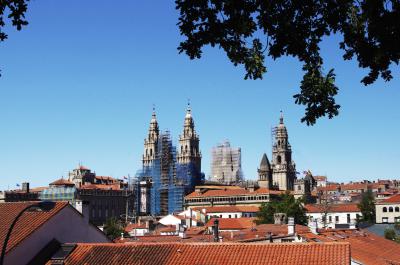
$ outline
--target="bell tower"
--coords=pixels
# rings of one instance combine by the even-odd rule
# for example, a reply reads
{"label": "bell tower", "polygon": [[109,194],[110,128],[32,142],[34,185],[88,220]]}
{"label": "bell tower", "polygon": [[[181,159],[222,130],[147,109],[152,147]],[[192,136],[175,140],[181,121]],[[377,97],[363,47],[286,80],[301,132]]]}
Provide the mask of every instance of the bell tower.
{"label": "bell tower", "polygon": [[288,141],[288,135],[286,127],[284,124],[283,114],[281,111],[279,124],[276,128],[275,137],[274,143],[272,149],[272,169],[273,173],[272,176],[273,186],[279,187],[279,190],[293,190],[294,180],[296,179],[296,175],[295,164],[292,160],[292,153],[291,146]]}
{"label": "bell tower", "polygon": [[199,173],[201,170],[201,153],[199,149],[199,137],[196,133],[191,111],[190,102],[188,105],[186,112],[184,123],[183,133],[179,137],[179,146],[178,150],[177,159],[178,164],[186,164],[193,163],[198,171]]}
{"label": "bell tower", "polygon": [[143,166],[149,166],[156,158],[158,141],[159,137],[159,129],[155,111],[155,109],[153,106],[153,111],[147,138],[144,141],[144,151],[142,159]]}

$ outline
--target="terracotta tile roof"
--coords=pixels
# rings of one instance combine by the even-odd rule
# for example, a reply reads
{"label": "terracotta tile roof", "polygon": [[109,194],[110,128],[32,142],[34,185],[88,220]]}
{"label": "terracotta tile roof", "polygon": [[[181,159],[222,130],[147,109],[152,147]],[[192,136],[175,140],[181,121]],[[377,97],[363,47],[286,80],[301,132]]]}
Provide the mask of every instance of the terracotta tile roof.
{"label": "terracotta tile roof", "polygon": [[249,228],[251,228],[255,226],[255,218],[247,218],[243,217],[241,218],[212,218],[207,222],[206,226],[209,227],[213,226],[216,219],[218,219],[219,223],[219,229],[222,230],[239,230]]}
{"label": "terracotta tile roof", "polygon": [[[360,212],[360,209],[359,209],[357,204],[332,204],[330,205],[329,206],[329,212],[335,213],[344,212]],[[324,206],[323,205],[313,204],[306,204],[305,207],[308,213],[320,213]]]}
{"label": "terracotta tile roof", "polygon": [[340,185],[328,185],[324,187],[318,187],[317,190],[326,191],[337,191],[339,189]]}
{"label": "terracotta tile roof", "polygon": [[366,190],[368,186],[367,185],[366,183],[352,183],[350,184],[345,184],[340,186],[342,191],[345,190],[358,190],[362,189]]}
{"label": "terracotta tile roof", "polygon": [[116,179],[110,176],[95,176],[95,178],[101,180],[105,180],[116,181]]}
{"label": "terracotta tile roof", "polygon": [[318,181],[326,181],[327,179],[327,177],[325,176],[314,176],[314,179]]}
{"label": "terracotta tile roof", "polygon": [[[49,210],[41,211],[28,211],[24,212],[17,222],[13,229],[11,236],[8,242],[6,251],[8,252],[15,247],[36,230],[39,228],[61,210],[68,205],[68,202],[55,202],[53,208]],[[0,203],[0,249],[2,248],[7,233],[9,228],[14,220],[21,211],[30,205],[39,203],[37,202],[12,202],[10,203]]]}
{"label": "terracotta tile roof", "polygon": [[42,192],[44,190],[50,188],[47,186],[43,187],[38,187],[32,188],[31,187],[30,192]]}
{"label": "terracotta tile roof", "polygon": [[330,230],[332,231],[321,232],[317,235],[310,233],[300,235],[310,241],[316,241],[314,239],[324,242],[346,242],[350,243],[351,249],[351,255],[353,259],[364,264],[372,264],[389,265],[400,264],[400,244],[386,239],[382,237],[366,231],[367,230]]}
{"label": "terracotta tile roof", "polygon": [[380,202],[379,203],[379,204],[394,203],[400,203],[400,194],[395,194],[397,195],[394,195],[388,198],[383,200]]}
{"label": "terracotta tile roof", "polygon": [[213,207],[196,207],[192,209],[194,210],[203,212],[204,211],[207,213],[220,213],[239,212],[249,212],[254,213],[259,211],[259,207],[255,206],[217,206]]}
{"label": "terracotta tile roof", "polygon": [[66,179],[60,178],[62,179],[59,179],[49,184],[49,185],[60,186],[72,186],[76,185],[72,182]]}
{"label": "terracotta tile roof", "polygon": [[161,233],[162,232],[176,232],[177,228],[176,230],[176,226],[164,226],[166,227],[162,227],[157,230],[157,232]]}
{"label": "terracotta tile roof", "polygon": [[284,192],[285,191],[270,190],[266,188],[261,188],[257,189],[252,192],[248,189],[242,188],[238,189],[230,189],[212,190],[208,190],[204,192],[198,192],[196,191],[191,193],[184,198],[188,198],[204,197],[219,196],[228,196],[247,195],[258,195],[262,194],[263,195],[276,194],[280,194]]}
{"label": "terracotta tile roof", "polygon": [[133,224],[129,224],[125,227],[124,231],[129,233],[130,232],[134,229],[144,229],[148,228],[146,226],[146,224],[140,224],[137,223]]}
{"label": "terracotta tile roof", "polygon": [[109,184],[111,185],[103,184],[91,184],[83,185],[79,188],[82,189],[92,189],[109,190],[120,190],[120,187],[118,183],[116,184]]}
{"label": "terracotta tile roof", "polygon": [[78,244],[65,261],[64,265],[93,264],[136,264],[157,265],[161,264],[165,265],[206,264],[230,265],[255,264],[268,264],[275,265],[279,264],[295,265],[306,264],[333,265],[350,264],[350,248],[348,243],[337,243],[317,244],[307,243],[285,244],[260,244],[218,243],[148,243],[144,244]]}

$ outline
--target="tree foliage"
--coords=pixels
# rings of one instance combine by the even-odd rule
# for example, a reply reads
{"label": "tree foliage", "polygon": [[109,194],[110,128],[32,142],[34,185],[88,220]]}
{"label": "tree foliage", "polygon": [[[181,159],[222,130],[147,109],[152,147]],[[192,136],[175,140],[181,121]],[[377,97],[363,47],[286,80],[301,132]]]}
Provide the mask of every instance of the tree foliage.
{"label": "tree foliage", "polygon": [[121,236],[121,232],[122,234],[124,232],[124,228],[121,222],[119,221],[115,218],[111,218],[107,220],[105,225],[104,226],[104,233],[112,240],[113,240]]}
{"label": "tree foliage", "polygon": [[295,223],[298,224],[307,224],[307,218],[305,214],[305,209],[303,206],[301,199],[295,199],[293,195],[288,192],[280,195],[278,199],[270,202],[264,203],[261,205],[259,213],[257,214],[257,218],[256,223],[259,224],[270,223],[274,223],[274,213],[286,213],[286,218],[290,217],[294,217]]}
{"label": "tree foliage", "polygon": [[367,222],[371,224],[375,223],[375,200],[372,191],[368,190],[368,191],[363,193],[362,196],[361,200],[358,206],[362,214],[362,218],[361,221]]}
{"label": "tree foliage", "polygon": [[373,84],[380,75],[386,82],[392,79],[390,65],[399,63],[400,55],[400,0],[344,0],[340,1],[328,0],[306,0],[298,1],[268,0],[175,0],[176,7],[180,13],[178,25],[181,33],[185,38],[178,47],[179,53],[185,53],[192,59],[201,57],[203,47],[208,45],[222,49],[234,65],[243,65],[246,71],[245,79],[261,79],[267,70],[265,61],[267,56],[275,60],[283,56],[293,56],[303,63],[304,75],[299,94],[294,95],[295,103],[305,106],[305,115],[301,120],[312,126],[318,118],[326,115],[331,118],[337,115],[340,107],[334,100],[339,88],[334,85],[335,78],[334,69],[329,70],[326,75],[323,71],[323,61],[320,51],[320,44],[323,38],[338,33],[342,38],[339,44],[344,60],[357,59],[360,68],[366,68],[370,72],[360,81],[365,85]]}
{"label": "tree foliage", "polygon": [[7,40],[8,35],[3,31],[7,18],[17,30],[21,30],[24,25],[25,27],[28,23],[25,18],[25,14],[27,10],[27,4],[30,0],[0,0],[0,42]]}

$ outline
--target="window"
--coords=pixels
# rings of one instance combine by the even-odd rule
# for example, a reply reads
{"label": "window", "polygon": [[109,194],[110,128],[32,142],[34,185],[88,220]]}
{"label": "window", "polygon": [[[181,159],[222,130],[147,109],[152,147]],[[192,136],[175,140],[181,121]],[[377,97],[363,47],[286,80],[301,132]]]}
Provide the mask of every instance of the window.
{"label": "window", "polygon": [[235,218],[238,218],[237,215],[238,214],[235,214]]}
{"label": "window", "polygon": [[301,190],[301,185],[298,185],[298,190]]}
{"label": "window", "polygon": [[383,212],[387,212],[387,207],[383,207]]}
{"label": "window", "polygon": [[347,223],[350,223],[350,214],[347,214]]}
{"label": "window", "polygon": [[231,215],[227,216],[230,218],[231,218]]}
{"label": "window", "polygon": [[399,212],[399,207],[395,207],[395,212]]}
{"label": "window", "polygon": [[332,216],[329,216],[329,223],[332,223]]}
{"label": "window", "polygon": [[389,212],[393,212],[393,207],[389,207]]}
{"label": "window", "polygon": [[219,217],[222,218],[222,214],[221,213]]}
{"label": "window", "polygon": [[335,216],[335,222],[338,223],[339,221],[339,216]]}
{"label": "window", "polygon": [[281,164],[281,156],[278,155],[277,158],[277,163],[280,164]]}
{"label": "window", "polygon": [[388,217],[383,217],[382,219],[382,223],[388,223]]}
{"label": "window", "polygon": [[400,222],[400,217],[395,217],[395,222],[397,222],[395,223]]}

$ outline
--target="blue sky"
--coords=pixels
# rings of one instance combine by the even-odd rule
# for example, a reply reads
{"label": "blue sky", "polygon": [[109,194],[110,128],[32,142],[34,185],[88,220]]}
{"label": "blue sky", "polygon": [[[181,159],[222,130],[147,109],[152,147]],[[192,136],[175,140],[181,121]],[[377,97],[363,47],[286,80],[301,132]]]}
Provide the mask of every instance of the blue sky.
{"label": "blue sky", "polygon": [[301,66],[294,58],[284,58],[274,61],[267,59],[268,72],[262,81],[243,80],[244,72],[241,67],[234,67],[221,50],[206,48],[202,60],[191,61],[187,56],[178,54],[176,49],[181,39],[176,23],[178,15],[172,1],[113,1],[111,6],[107,1],[56,1],[44,0],[31,2],[28,14],[29,26],[20,32],[7,28],[9,39],[0,45],[0,66],[2,73],[0,80],[0,189],[15,188],[16,183],[30,181],[32,186],[42,186],[66,174],[80,162],[100,175],[121,176],[134,173],[140,168],[143,145],[151,116],[152,105],[155,104],[160,127],[164,130],[169,129],[176,141],[182,129],[187,99],[190,98],[197,131],[200,136],[200,147],[203,154],[203,170],[207,175],[210,170],[210,153],[212,146],[228,138],[233,146],[242,147],[242,162],[245,178],[256,179],[258,166],[263,152],[271,156],[270,128],[278,123],[279,111],[283,109],[298,172],[309,169],[315,174],[326,174],[330,180],[341,182],[355,180],[398,177],[400,118],[398,105],[400,83],[398,74],[389,84],[380,80],[373,85],[365,87],[359,83],[366,71],[358,69],[356,61],[343,62],[338,45],[339,35],[324,40],[322,47],[326,68],[335,68],[340,94],[336,99],[341,106],[340,116],[332,120],[322,119],[313,128],[299,122],[304,112],[303,107],[295,105],[292,96],[297,92],[302,75]]}

